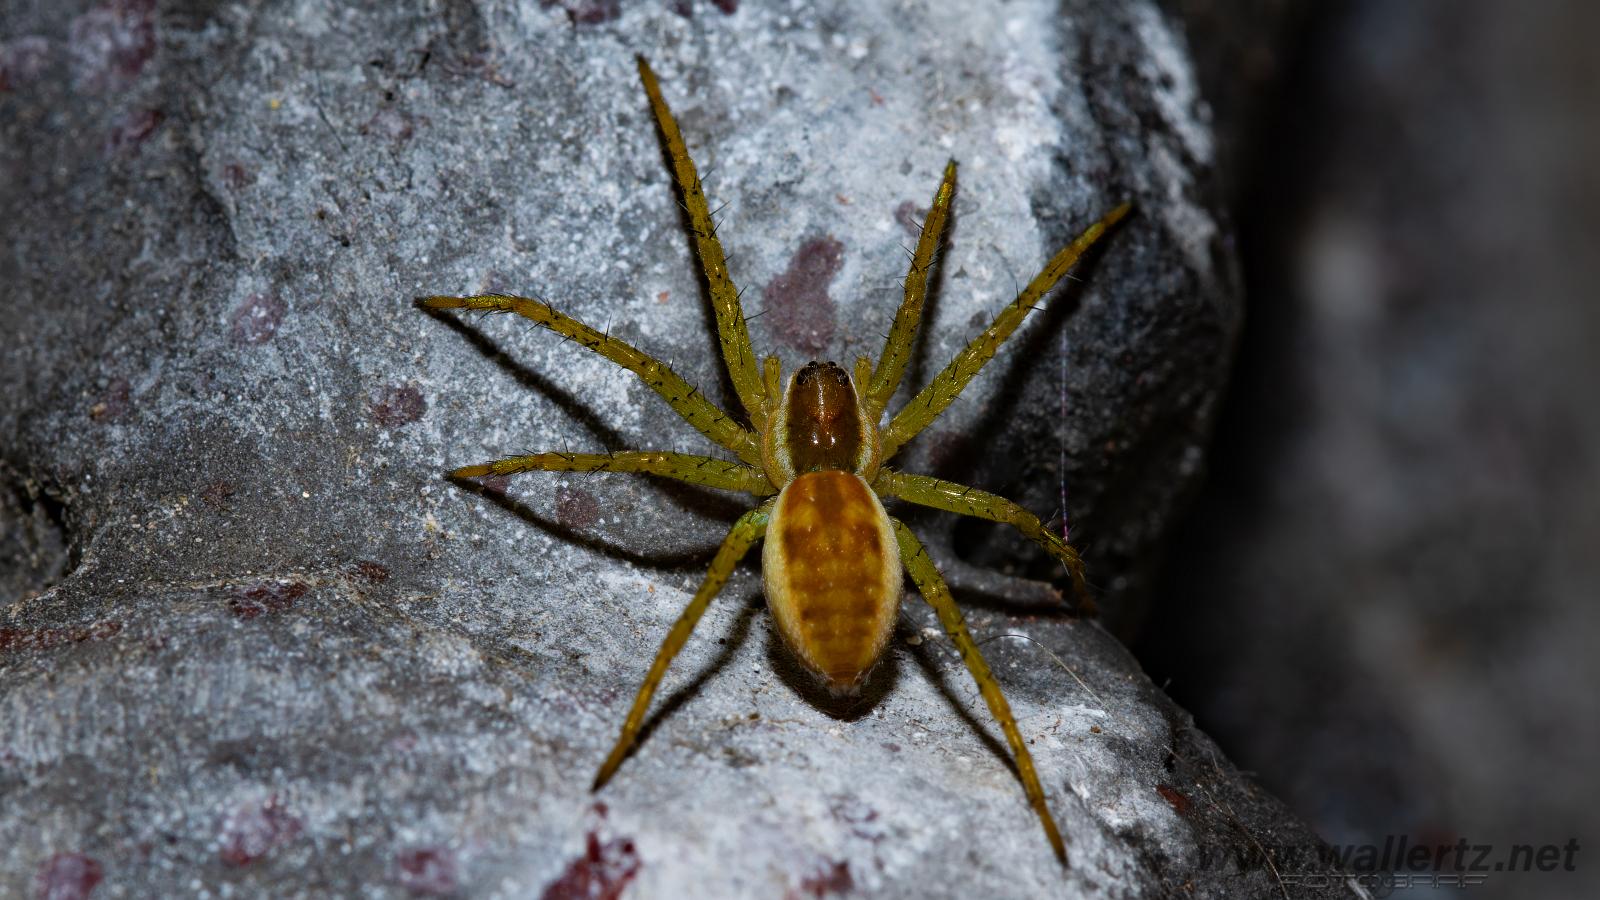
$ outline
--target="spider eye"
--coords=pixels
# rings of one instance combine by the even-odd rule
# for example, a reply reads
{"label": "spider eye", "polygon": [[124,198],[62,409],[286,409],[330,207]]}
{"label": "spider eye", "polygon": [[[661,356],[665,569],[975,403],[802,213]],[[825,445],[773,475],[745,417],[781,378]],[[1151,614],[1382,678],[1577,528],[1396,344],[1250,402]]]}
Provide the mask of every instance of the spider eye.
{"label": "spider eye", "polygon": [[849,377],[843,368],[832,362],[821,362],[814,361],[806,363],[797,373],[796,378],[797,384],[808,385],[816,381],[820,377],[826,376],[827,380],[836,386],[843,387],[849,385]]}

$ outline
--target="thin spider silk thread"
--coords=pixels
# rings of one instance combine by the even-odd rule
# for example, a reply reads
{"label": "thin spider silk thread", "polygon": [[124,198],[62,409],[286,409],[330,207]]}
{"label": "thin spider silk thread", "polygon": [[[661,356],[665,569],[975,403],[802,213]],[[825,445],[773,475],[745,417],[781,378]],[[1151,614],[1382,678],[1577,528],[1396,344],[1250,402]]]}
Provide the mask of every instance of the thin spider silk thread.
{"label": "thin spider silk thread", "polygon": [[1060,383],[1060,404],[1058,421],[1059,451],[1058,463],[1059,497],[1062,521],[1061,525],[1063,542],[1070,545],[1070,533],[1067,502],[1067,485],[1066,472],[1067,450],[1066,446],[1068,385],[1067,377],[1068,339],[1066,330],[1062,329],[1059,339]]}

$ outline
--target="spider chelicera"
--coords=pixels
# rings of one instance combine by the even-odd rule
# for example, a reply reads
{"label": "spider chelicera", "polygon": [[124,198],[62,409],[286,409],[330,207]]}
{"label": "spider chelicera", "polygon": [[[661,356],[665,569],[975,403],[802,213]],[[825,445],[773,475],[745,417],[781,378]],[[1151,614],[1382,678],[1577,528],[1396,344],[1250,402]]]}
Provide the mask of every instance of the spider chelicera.
{"label": "spider chelicera", "polygon": [[904,294],[879,360],[857,359],[852,373],[831,362],[811,362],[795,371],[784,388],[779,358],[769,355],[758,365],[697,172],[652,70],[641,56],[637,66],[684,206],[715,314],[720,347],[748,427],[727,413],[660,361],[535,299],[498,294],[420,299],[425,308],[515,313],[572,340],[632,372],[702,434],[740,461],[672,452],[534,453],[456,469],[452,478],[472,478],[534,471],[647,473],[766,499],[737,520],[723,541],[700,588],[666,636],[637,694],[616,742],[593,783],[599,790],[629,753],[663,675],[742,556],[763,537],[762,571],[768,605],[782,640],[800,662],[837,695],[857,692],[894,631],[905,571],[937,614],[1009,742],[1026,794],[1059,860],[1066,862],[1065,846],[1012,713],[935,564],[910,529],[886,513],[881,496],[1011,525],[1063,563],[1077,592],[1084,589],[1083,566],[1077,552],[1028,511],[1009,500],[964,485],[884,468],[897,451],[941,414],[1083,253],[1130,209],[1118,206],[1054,256],[1020,294],[885,426],[883,413],[905,370],[921,315],[929,276],[947,222],[956,181],[956,163],[948,163],[913,255]]}

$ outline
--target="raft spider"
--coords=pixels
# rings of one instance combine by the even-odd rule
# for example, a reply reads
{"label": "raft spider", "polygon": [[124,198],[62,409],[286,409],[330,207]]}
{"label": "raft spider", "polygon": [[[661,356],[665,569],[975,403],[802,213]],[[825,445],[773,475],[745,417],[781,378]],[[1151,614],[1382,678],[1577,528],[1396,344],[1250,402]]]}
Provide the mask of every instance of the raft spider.
{"label": "raft spider", "polygon": [[663,675],[740,559],[755,542],[766,538],[761,561],[766,598],[780,636],[799,661],[835,693],[855,693],[882,654],[893,630],[906,572],[932,606],[1005,734],[1027,796],[1059,860],[1066,862],[1064,842],[1049,809],[1032,760],[999,685],[980,653],[939,570],[910,529],[885,513],[881,496],[1011,525],[1064,564],[1077,591],[1084,590],[1083,566],[1077,552],[1024,508],[1004,498],[962,485],[884,468],[897,451],[942,413],[1073,264],[1130,206],[1120,205],[1054,256],[1020,294],[885,426],[880,423],[905,369],[919,323],[931,268],[947,222],[956,180],[956,162],[948,162],[911,262],[902,301],[878,361],[858,357],[852,374],[832,362],[809,362],[781,386],[781,363],[775,355],[756,363],[742,310],[694,164],[649,64],[640,56],[637,65],[692,232],[715,314],[721,350],[748,427],[725,412],[663,363],[616,338],[580,323],[539,300],[500,294],[420,298],[423,307],[516,313],[586,347],[635,374],[688,423],[740,461],[671,452],[533,453],[455,469],[452,477],[469,478],[534,471],[647,473],[766,499],[735,522],[717,552],[701,586],[666,636],[640,687],[613,748],[593,781],[598,791],[628,755]]}

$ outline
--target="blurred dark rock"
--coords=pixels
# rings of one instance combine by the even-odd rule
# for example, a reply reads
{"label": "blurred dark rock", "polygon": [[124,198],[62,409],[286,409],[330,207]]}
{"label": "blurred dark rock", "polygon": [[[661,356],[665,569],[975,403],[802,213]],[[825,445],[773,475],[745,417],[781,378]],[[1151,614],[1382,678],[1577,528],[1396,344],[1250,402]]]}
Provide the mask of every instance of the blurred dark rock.
{"label": "blurred dark rock", "polygon": [[[1301,11],[1241,174],[1241,242],[1251,310],[1238,376],[1213,455],[1214,477],[1177,549],[1140,657],[1246,767],[1260,774],[1335,843],[1381,843],[1392,834],[1427,843],[1492,845],[1499,863],[1513,845],[1600,845],[1600,780],[1592,761],[1599,739],[1600,639],[1600,408],[1591,397],[1600,380],[1600,308],[1593,300],[1600,273],[1600,67],[1592,48],[1600,23],[1593,4],[1405,3],[1355,2]],[[1491,874],[1474,897],[1593,897],[1600,888],[1580,851],[1575,872]]]}

